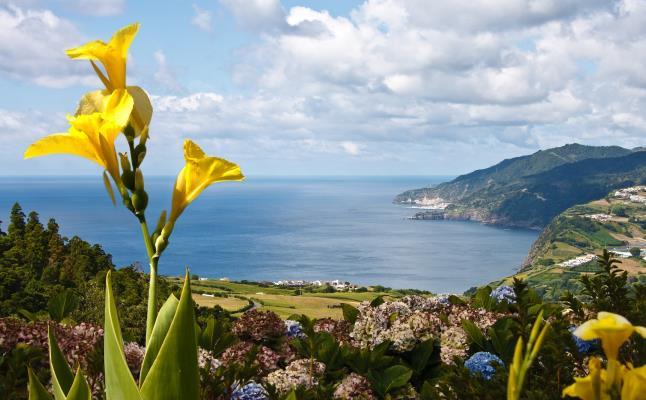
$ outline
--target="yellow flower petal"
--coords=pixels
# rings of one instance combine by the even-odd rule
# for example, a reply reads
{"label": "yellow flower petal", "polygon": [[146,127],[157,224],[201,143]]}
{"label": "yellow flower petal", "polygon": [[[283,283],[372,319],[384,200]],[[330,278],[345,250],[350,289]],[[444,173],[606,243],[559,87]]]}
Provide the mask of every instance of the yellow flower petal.
{"label": "yellow flower petal", "polygon": [[639,400],[645,398],[646,390],[646,365],[638,368],[627,371],[624,376],[623,385],[621,393],[621,400]]}
{"label": "yellow flower petal", "polygon": [[637,333],[644,338],[646,338],[646,328],[641,326],[635,326],[634,328],[636,333]]}
{"label": "yellow flower petal", "polygon": [[87,114],[74,117],[68,117],[70,128],[67,133],[59,133],[47,136],[30,145],[24,154],[25,158],[54,154],[68,154],[83,157],[96,163],[108,171],[119,186],[121,182],[114,143],[122,127],[117,125],[111,120],[104,119],[104,115],[100,113]]}
{"label": "yellow flower petal", "polygon": [[125,89],[126,85],[126,60],[128,50],[139,28],[139,24],[135,23],[127,26],[116,32],[108,43],[99,40],[93,41],[81,46],[67,50],[66,53],[70,58],[79,59],[97,60],[101,62],[108,76],[111,85],[110,90],[117,89]]}
{"label": "yellow flower petal", "polygon": [[148,96],[144,90],[137,86],[127,86],[127,92],[121,89],[112,91],[104,90],[91,91],[84,94],[79,103],[75,115],[81,115],[99,112],[105,113],[115,120],[118,125],[126,126],[128,122],[132,122],[137,136],[141,134],[150,123],[152,116],[152,105]]}
{"label": "yellow flower petal", "polygon": [[127,90],[123,89],[115,89],[109,96],[104,97],[102,106],[104,118],[113,121],[116,125],[124,127],[127,125],[134,105],[134,100]]}
{"label": "yellow flower petal", "polygon": [[55,133],[40,139],[29,146],[23,155],[25,159],[54,154],[69,154],[85,158],[96,163],[98,158],[95,150],[87,141],[82,138],[71,135],[67,133]]}
{"label": "yellow flower petal", "polygon": [[596,319],[592,319],[584,323],[575,330],[574,334],[584,340],[600,339],[606,356],[610,359],[616,359],[620,347],[632,334],[636,329],[627,319],[620,315],[607,312],[599,312]]}
{"label": "yellow flower petal", "polygon": [[575,383],[565,388],[562,392],[562,397],[568,396],[585,400],[608,400],[611,398],[603,391],[602,387],[606,377],[605,370],[601,370],[601,364],[599,358],[591,358],[589,361],[589,375],[582,378],[576,377],[575,379]]}
{"label": "yellow flower petal", "polygon": [[152,118],[153,110],[151,102],[146,92],[140,86],[128,86],[127,88],[128,92],[132,97],[134,101],[134,111],[132,117],[134,121],[134,126],[137,136],[141,134],[150,124]]}
{"label": "yellow flower petal", "polygon": [[238,181],[244,178],[239,166],[226,160],[219,158],[206,156],[200,147],[189,139],[184,142],[184,154],[186,162],[185,166],[180,172],[176,180],[173,195],[171,214],[169,220],[173,223],[177,218],[190,203],[195,200],[204,189],[215,182],[226,181]]}

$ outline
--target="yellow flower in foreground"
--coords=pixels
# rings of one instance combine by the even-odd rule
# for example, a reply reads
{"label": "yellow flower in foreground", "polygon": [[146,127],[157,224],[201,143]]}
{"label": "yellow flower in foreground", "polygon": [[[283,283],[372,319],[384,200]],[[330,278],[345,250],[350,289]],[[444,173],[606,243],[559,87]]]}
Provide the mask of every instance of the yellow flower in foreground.
{"label": "yellow flower in foreground", "polygon": [[584,340],[600,339],[606,356],[610,360],[616,360],[619,349],[624,342],[635,332],[639,333],[642,337],[646,337],[646,328],[638,326],[633,326],[627,319],[620,315],[607,312],[599,312],[596,319],[592,319],[579,326],[574,332],[574,334]]}
{"label": "yellow flower in foreground", "polygon": [[602,384],[605,380],[606,376],[606,371],[601,369],[601,363],[599,358],[591,358],[589,362],[589,375],[582,378],[575,378],[575,383],[565,388],[562,393],[562,397],[568,396],[585,400],[609,400],[610,396],[603,391]]}
{"label": "yellow flower in foreground", "polygon": [[238,165],[220,158],[206,156],[200,147],[189,139],[184,142],[184,155],[186,163],[185,167],[181,170],[177,177],[173,193],[171,214],[169,220],[172,224],[189,204],[198,197],[201,192],[207,187],[215,182],[226,181],[238,181],[245,178]]}
{"label": "yellow flower in foreground", "polygon": [[135,23],[127,26],[117,31],[108,43],[99,40],[93,41],[79,47],[66,50],[67,55],[74,59],[84,59],[101,62],[108,76],[106,77],[93,62],[94,70],[106,87],[106,90],[89,92],[83,96],[76,114],[90,114],[96,112],[105,112],[102,108],[103,98],[108,96],[115,90],[126,89],[133,98],[135,111],[132,115],[136,131],[139,135],[149,124],[152,117],[152,106],[148,97],[144,90],[137,86],[126,86],[126,67],[128,50],[139,28],[139,24]]}
{"label": "yellow flower in foreground", "polygon": [[106,98],[105,105],[106,113],[95,113],[68,118],[70,125],[68,132],[51,134],[37,141],[29,146],[24,155],[25,159],[52,154],[68,154],[83,157],[96,163],[108,171],[118,185],[121,181],[114,142],[123,128],[123,124],[133,107],[133,99],[124,91],[116,91]]}
{"label": "yellow flower in foreground", "polygon": [[629,370],[625,373],[621,395],[621,400],[636,400],[643,399],[646,392],[646,365],[635,369]]}
{"label": "yellow flower in foreground", "polygon": [[139,24],[135,23],[127,26],[117,31],[108,43],[99,40],[93,41],[78,47],[66,50],[66,53],[70,58],[77,59],[98,60],[102,63],[107,73],[111,87],[107,88],[111,90],[116,89],[125,88],[126,76],[126,63],[128,50],[139,28]]}

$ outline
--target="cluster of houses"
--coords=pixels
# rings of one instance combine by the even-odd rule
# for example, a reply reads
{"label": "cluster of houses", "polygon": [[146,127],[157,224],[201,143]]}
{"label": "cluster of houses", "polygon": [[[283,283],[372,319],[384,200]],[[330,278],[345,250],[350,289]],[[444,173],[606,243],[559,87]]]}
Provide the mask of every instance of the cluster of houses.
{"label": "cluster of houses", "polygon": [[351,291],[356,290],[358,286],[349,282],[337,280],[327,281],[316,280],[312,281],[300,280],[281,280],[272,282],[274,286],[292,287],[300,287],[315,286],[319,287],[328,286],[334,287],[333,288],[338,291]]}
{"label": "cluster of houses", "polygon": [[[585,254],[562,262],[557,265],[564,267],[570,268],[585,264],[595,260],[598,257],[594,254]],[[630,258],[634,256],[630,251],[626,250],[620,250],[614,249],[609,251],[614,257],[623,258]],[[646,262],[646,249],[640,249],[640,257]]]}
{"label": "cluster of houses", "polygon": [[626,188],[615,191],[614,197],[624,199],[634,203],[646,204],[646,195],[640,194],[646,192],[646,186],[634,186],[632,187]]}
{"label": "cluster of houses", "polygon": [[408,199],[408,202],[414,204],[413,208],[427,209],[434,210],[443,210],[451,204],[443,199],[438,197],[429,198],[425,196],[420,199]]}
{"label": "cluster of houses", "polygon": [[602,222],[607,222],[611,220],[612,218],[612,216],[608,214],[588,214],[590,215],[585,215],[584,217],[595,221]]}
{"label": "cluster of houses", "polygon": [[567,260],[560,263],[558,265],[563,267],[570,268],[586,264],[598,258],[595,254],[585,254],[572,259]]}

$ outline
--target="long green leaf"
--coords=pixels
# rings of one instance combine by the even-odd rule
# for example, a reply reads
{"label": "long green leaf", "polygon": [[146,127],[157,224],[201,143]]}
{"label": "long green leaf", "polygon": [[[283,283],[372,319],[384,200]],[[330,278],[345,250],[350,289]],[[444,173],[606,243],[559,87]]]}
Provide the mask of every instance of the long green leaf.
{"label": "long green leaf", "polygon": [[187,270],[181,295],[174,318],[156,358],[153,363],[141,387],[141,395],[147,400],[171,400],[176,399],[195,400],[199,399],[199,374],[197,362],[197,346],[194,332],[195,320],[190,285],[190,278]]}
{"label": "long green leaf", "polygon": [[111,272],[109,271],[106,278],[105,318],[104,331],[104,359],[106,400],[119,400],[126,399],[131,400],[141,399],[137,386],[133,377],[129,370],[123,351],[123,344],[120,327],[111,285]]}
{"label": "long green leaf", "polygon": [[55,400],[65,400],[74,380],[74,375],[67,362],[58,345],[54,334],[50,326],[48,329],[48,342],[50,363],[51,377],[54,393]]}
{"label": "long green leaf", "polygon": [[480,351],[484,351],[488,350],[485,347],[486,339],[481,330],[472,322],[468,320],[464,319],[461,322],[462,327],[467,336],[468,340],[479,348]]}
{"label": "long green leaf", "polygon": [[92,400],[92,394],[89,386],[79,367],[77,370],[73,383],[65,400]]}
{"label": "long green leaf", "polygon": [[40,381],[31,368],[28,368],[29,383],[28,384],[29,400],[52,400],[52,398]]}
{"label": "long green leaf", "polygon": [[48,311],[51,318],[56,321],[60,322],[71,314],[78,306],[79,299],[70,288],[49,299],[48,304]]}
{"label": "long green leaf", "polygon": [[171,294],[158,313],[146,352],[141,370],[140,379],[140,384],[143,384],[148,373],[156,358],[166,336],[176,312],[179,302],[175,296]]}

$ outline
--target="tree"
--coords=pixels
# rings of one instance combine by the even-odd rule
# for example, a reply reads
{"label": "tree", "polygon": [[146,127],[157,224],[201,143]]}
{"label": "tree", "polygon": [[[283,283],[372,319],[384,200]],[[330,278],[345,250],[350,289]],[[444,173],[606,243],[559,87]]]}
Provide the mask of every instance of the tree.
{"label": "tree", "polygon": [[599,266],[603,269],[592,277],[588,276],[582,276],[580,281],[584,284],[583,294],[589,296],[591,309],[597,312],[602,311],[606,311],[626,315],[632,306],[632,300],[629,296],[628,277],[626,271],[620,269],[616,264],[621,264],[620,260],[613,258],[611,253],[604,249],[598,260]]}
{"label": "tree", "polygon": [[17,203],[15,203],[12,208],[10,216],[10,223],[8,229],[8,234],[12,239],[21,238],[24,236],[25,228],[25,215],[22,210],[21,206]]}
{"label": "tree", "polygon": [[641,249],[637,247],[634,247],[629,250],[632,256],[635,257],[639,257],[641,254]]}

